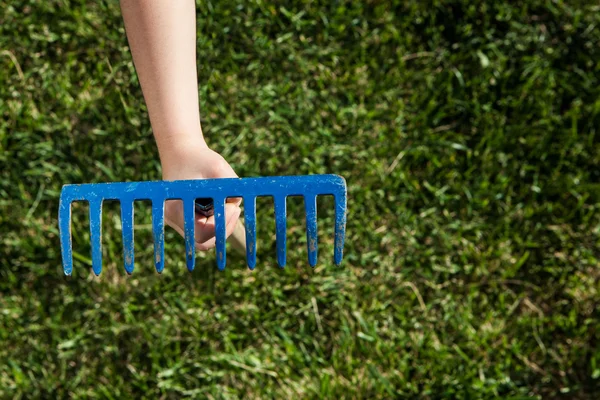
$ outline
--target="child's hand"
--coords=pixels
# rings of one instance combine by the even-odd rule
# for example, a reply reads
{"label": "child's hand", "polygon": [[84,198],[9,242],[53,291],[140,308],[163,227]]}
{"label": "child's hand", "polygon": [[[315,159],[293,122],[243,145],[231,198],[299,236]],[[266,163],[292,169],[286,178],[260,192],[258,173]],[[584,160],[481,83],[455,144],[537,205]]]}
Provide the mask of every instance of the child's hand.
{"label": "child's hand", "polygon": [[[172,159],[162,156],[163,172],[163,180],[226,178],[237,177],[236,173],[222,156],[206,147],[195,149],[191,148],[179,153]],[[195,233],[196,249],[204,251],[215,247],[215,232],[214,217],[206,217],[196,213],[195,226]],[[168,200],[165,205],[165,221],[181,235],[184,236],[183,209],[181,200]],[[241,211],[239,207],[242,199],[228,199],[225,210],[227,238],[231,235],[238,221]]]}

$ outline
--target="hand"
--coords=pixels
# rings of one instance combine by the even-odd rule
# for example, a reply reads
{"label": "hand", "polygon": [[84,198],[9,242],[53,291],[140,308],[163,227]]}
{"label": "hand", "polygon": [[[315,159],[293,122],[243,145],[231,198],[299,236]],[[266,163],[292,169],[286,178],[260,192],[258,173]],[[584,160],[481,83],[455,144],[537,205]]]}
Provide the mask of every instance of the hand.
{"label": "hand", "polygon": [[[171,157],[161,156],[163,168],[163,180],[223,178],[238,177],[232,168],[222,156],[205,146],[192,146]],[[196,213],[195,224],[195,241],[197,250],[205,251],[215,247],[215,222],[213,216],[206,217]],[[184,223],[182,202],[178,200],[168,200],[165,205],[165,222],[177,231],[180,235],[184,236]],[[226,232],[227,238],[233,233],[241,212],[240,207],[241,199],[228,199],[225,206]]]}

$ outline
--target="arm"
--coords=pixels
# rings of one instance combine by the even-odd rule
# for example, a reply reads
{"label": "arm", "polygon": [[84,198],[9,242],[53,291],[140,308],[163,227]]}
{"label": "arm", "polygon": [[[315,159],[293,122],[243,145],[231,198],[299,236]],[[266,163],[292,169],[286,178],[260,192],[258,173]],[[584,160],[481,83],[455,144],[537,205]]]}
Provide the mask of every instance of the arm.
{"label": "arm", "polygon": [[[196,13],[194,0],[121,0],[121,7],[130,48],[147,107],[162,166],[163,180],[237,177],[231,166],[220,155],[209,149],[203,137],[200,120],[196,60]],[[214,247],[214,218],[197,215],[195,237],[198,249],[207,250]],[[166,201],[165,210],[165,221],[183,236],[183,210],[180,201]],[[232,200],[226,206],[227,237],[233,232],[240,214],[239,200]]]}
{"label": "arm", "polygon": [[143,92],[154,134],[162,161],[170,161],[177,151],[190,146],[197,147],[206,147],[200,124],[196,59],[196,17],[194,0],[155,0],[151,1],[135,0],[121,0],[121,6],[128,39],[135,66]]}

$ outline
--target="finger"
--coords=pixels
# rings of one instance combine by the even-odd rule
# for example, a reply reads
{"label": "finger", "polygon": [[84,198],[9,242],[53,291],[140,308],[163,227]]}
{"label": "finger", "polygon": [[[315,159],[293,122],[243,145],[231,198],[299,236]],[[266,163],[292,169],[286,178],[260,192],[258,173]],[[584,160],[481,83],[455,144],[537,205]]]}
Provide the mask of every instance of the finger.
{"label": "finger", "polygon": [[[195,221],[195,240],[197,249],[203,251],[209,250],[214,247],[216,242],[214,217],[208,218],[197,213]],[[165,222],[174,229],[182,236],[184,236],[183,221],[183,203],[179,200],[168,200],[165,206]],[[241,209],[234,203],[227,203],[225,208],[226,222],[226,237],[229,237],[233,232],[241,214]]]}
{"label": "finger", "polygon": [[[197,214],[196,231],[195,240],[199,243],[203,243],[214,237],[215,233],[215,220],[213,216],[206,218]],[[225,208],[226,226],[231,222],[232,218],[239,218],[240,213],[238,213],[239,209],[236,205],[230,203],[226,203]]]}
{"label": "finger", "polygon": [[[234,211],[232,217],[226,226],[226,237],[229,237],[234,231],[237,223],[238,223],[241,210],[238,209],[238,211]],[[209,239],[203,242],[196,242],[196,248],[201,251],[206,251],[211,249],[215,247],[216,243],[216,238],[213,234]]]}
{"label": "finger", "polygon": [[[183,202],[179,200],[168,200],[165,205],[165,222],[184,238],[185,235],[183,217]],[[210,232],[212,228],[212,234],[214,237],[214,223],[210,224],[207,224],[208,218],[197,213],[195,214],[195,232],[194,239],[197,244],[199,240],[204,241],[210,238]],[[208,231],[208,237],[204,240],[202,240],[202,235],[204,231]]]}
{"label": "finger", "polygon": [[184,236],[183,223],[183,204],[181,200],[167,200],[165,203],[165,222],[174,229],[181,235]]}
{"label": "finger", "polygon": [[[215,247],[216,240],[215,233],[214,217],[207,218],[205,222],[202,226],[196,225],[197,229],[196,242],[196,248],[199,250],[205,251]],[[233,204],[226,204],[226,237],[229,237],[233,232],[241,213],[241,209]]]}
{"label": "finger", "polygon": [[240,197],[233,197],[231,198],[227,198],[226,201],[228,203],[234,204],[238,206],[238,207],[240,206],[242,202],[242,198]]}
{"label": "finger", "polygon": [[236,208],[232,210],[231,217],[232,218],[228,218],[226,228],[226,237],[229,238],[229,237],[234,231],[237,223],[238,223],[240,215],[241,215],[241,210],[238,206]]}

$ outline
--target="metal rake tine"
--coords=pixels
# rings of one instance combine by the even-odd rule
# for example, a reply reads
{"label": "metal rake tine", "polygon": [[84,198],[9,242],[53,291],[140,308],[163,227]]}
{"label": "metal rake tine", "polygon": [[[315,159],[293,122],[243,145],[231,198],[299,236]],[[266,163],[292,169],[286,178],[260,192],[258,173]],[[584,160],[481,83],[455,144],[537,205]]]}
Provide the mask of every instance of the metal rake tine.
{"label": "metal rake tine", "polygon": [[256,249],[257,245],[256,240],[256,199],[255,195],[250,197],[244,197],[244,211],[246,235],[246,254],[247,264],[250,270],[254,270],[256,263]]}
{"label": "metal rake tine", "polygon": [[91,243],[92,263],[93,272],[97,276],[99,276],[102,270],[102,243],[101,239],[102,235],[102,199],[95,199],[89,201],[90,236]]}
{"label": "metal rake tine", "polygon": [[287,213],[286,204],[287,196],[277,196],[274,200],[275,215],[276,229],[276,237],[277,257],[278,263],[281,268],[285,267],[286,263],[286,253],[287,249],[286,242]]}
{"label": "metal rake tine", "polygon": [[164,266],[164,199],[156,198],[152,200],[152,219],[154,243],[154,259],[156,271],[162,273]]}
{"label": "metal rake tine", "polygon": [[195,209],[194,198],[191,199],[183,200],[184,214],[184,232],[185,240],[186,258],[186,262],[187,268],[190,272],[194,270],[195,266]]}
{"label": "metal rake tine", "polygon": [[334,261],[336,265],[340,265],[343,257],[343,250],[345,238],[346,223],[347,203],[347,198],[345,188],[343,194],[334,195],[335,207],[335,238]]}
{"label": "metal rake tine", "polygon": [[307,232],[307,243],[308,251],[309,263],[311,267],[315,267],[317,263],[318,244],[317,223],[317,212],[316,195],[306,195],[305,198],[306,222]]}
{"label": "metal rake tine", "polygon": [[127,274],[131,275],[134,270],[134,229],[133,225],[134,221],[133,206],[133,199],[123,199],[121,202],[121,209],[122,231],[123,244],[124,266]]}
{"label": "metal rake tine", "polygon": [[219,198],[217,199],[213,199],[214,205],[215,234],[216,243],[217,263],[219,270],[224,270],[226,265],[226,230],[225,207],[225,198]]}
{"label": "metal rake tine", "polygon": [[59,202],[59,213],[58,218],[62,260],[63,262],[63,273],[69,277],[72,273],[73,264],[72,251],[71,222],[71,201],[65,199],[62,193]]}

